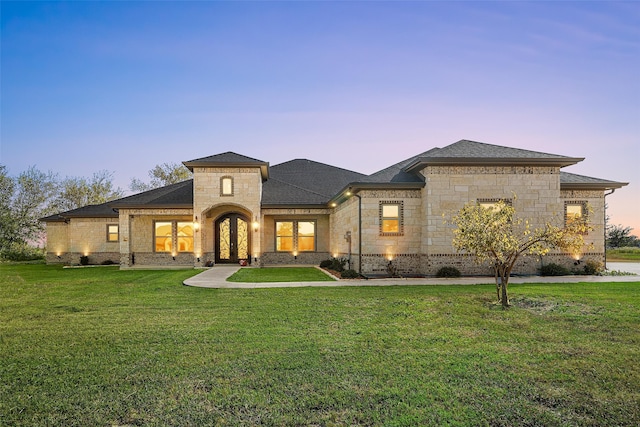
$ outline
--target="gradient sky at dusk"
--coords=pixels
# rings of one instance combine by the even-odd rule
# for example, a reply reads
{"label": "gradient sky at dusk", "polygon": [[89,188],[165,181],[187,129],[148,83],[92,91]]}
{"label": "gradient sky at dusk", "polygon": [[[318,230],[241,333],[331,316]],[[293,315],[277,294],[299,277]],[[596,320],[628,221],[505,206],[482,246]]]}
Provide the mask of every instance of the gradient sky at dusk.
{"label": "gradient sky at dusk", "polygon": [[67,176],[90,176],[99,169],[113,170],[116,184],[126,190],[132,177],[147,179],[147,171],[160,162],[177,162],[232,151],[276,164],[296,158],[307,158],[368,174],[429,149],[466,139],[587,159],[565,171],[630,183],[607,198],[611,223],[631,226],[640,234],[640,2],[66,2],[1,2],[1,123],[0,161],[14,176],[32,165]]}

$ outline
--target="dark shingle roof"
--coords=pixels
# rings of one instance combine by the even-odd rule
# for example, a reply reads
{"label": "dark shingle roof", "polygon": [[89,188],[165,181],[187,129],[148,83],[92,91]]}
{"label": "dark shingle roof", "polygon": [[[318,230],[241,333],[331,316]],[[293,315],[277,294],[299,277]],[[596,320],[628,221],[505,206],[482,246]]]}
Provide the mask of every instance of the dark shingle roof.
{"label": "dark shingle roof", "polygon": [[415,172],[430,164],[447,165],[477,164],[490,165],[500,164],[525,165],[553,165],[562,167],[574,164],[584,160],[584,158],[576,158],[559,155],[514,148],[495,145],[466,140],[462,140],[443,148],[432,150],[426,155],[417,158],[404,168],[406,172]]}
{"label": "dark shingle roof", "polygon": [[365,177],[365,175],[352,171],[305,159],[297,159],[270,167],[270,179],[263,184],[263,205],[314,204],[326,204],[332,196],[349,183]]}
{"label": "dark shingle roof", "polygon": [[628,185],[626,182],[619,182],[607,180],[564,172],[560,172],[560,183],[562,189],[596,189],[600,190],[615,189]]}
{"label": "dark shingle roof", "polygon": [[269,175],[269,164],[270,163],[232,152],[227,152],[219,154],[183,162],[183,163],[192,173],[194,167],[220,166],[227,167],[260,167],[263,179],[265,181]]}
{"label": "dark shingle roof", "polygon": [[64,221],[69,218],[77,217],[86,218],[117,218],[118,214],[110,205],[111,202],[95,205],[89,205],[39,219],[43,222],[57,222]]}
{"label": "dark shingle roof", "polygon": [[113,201],[109,204],[115,208],[122,208],[145,207],[149,208],[154,207],[166,208],[170,207],[189,208],[193,208],[193,179],[189,179],[178,183],[154,189],[137,194]]}

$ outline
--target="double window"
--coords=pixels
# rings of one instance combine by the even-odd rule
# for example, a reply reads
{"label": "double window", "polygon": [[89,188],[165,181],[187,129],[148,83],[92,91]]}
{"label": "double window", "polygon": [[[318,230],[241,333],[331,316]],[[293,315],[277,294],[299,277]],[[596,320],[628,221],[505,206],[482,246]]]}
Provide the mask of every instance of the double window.
{"label": "double window", "polygon": [[154,241],[155,252],[166,252],[170,253],[183,252],[193,252],[194,238],[194,228],[192,222],[180,221],[156,221],[154,225]]}
{"label": "double window", "polygon": [[380,236],[398,236],[403,235],[404,230],[403,227],[403,202],[388,202],[384,201],[379,203],[379,212]]}
{"label": "double window", "polygon": [[306,221],[290,220],[288,221],[275,221],[276,231],[276,251],[285,252],[312,252],[316,250],[316,221]]}

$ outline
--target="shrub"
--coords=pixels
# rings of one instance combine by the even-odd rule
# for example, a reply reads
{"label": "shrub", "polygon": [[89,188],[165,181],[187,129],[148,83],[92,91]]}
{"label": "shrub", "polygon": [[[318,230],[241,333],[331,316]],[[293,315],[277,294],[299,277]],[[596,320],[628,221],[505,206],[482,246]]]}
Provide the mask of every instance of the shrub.
{"label": "shrub", "polygon": [[341,277],[344,279],[353,279],[358,278],[360,277],[359,273],[352,269],[346,269],[348,270],[344,270],[341,274]]}
{"label": "shrub", "polygon": [[456,268],[447,266],[448,267],[442,267],[437,271],[436,276],[436,277],[441,278],[456,278],[461,277],[461,275],[460,271]]}
{"label": "shrub", "polygon": [[604,267],[602,263],[598,261],[590,260],[589,260],[585,262],[584,269],[584,273],[588,275],[597,275],[601,273],[604,269]]}
{"label": "shrub", "polygon": [[115,264],[115,262],[111,260],[108,260],[110,259],[104,261],[100,264],[105,265],[111,265]]}
{"label": "shrub", "polygon": [[80,257],[80,264],[84,266],[88,265],[89,263],[89,257],[84,255]]}
{"label": "shrub", "polygon": [[553,263],[551,263],[541,267],[540,272],[541,276],[560,276],[569,275],[570,271],[565,267],[561,265]]}
{"label": "shrub", "polygon": [[341,272],[345,270],[345,266],[347,262],[347,259],[343,258],[330,258],[332,259],[324,260],[320,263],[320,267],[323,268],[333,270],[339,272]]}
{"label": "shrub", "polygon": [[330,259],[325,260],[321,261],[320,266],[320,268],[324,268],[326,269],[330,268],[333,263],[334,262]]}
{"label": "shrub", "polygon": [[11,261],[27,261],[42,260],[45,256],[44,249],[31,246],[24,244],[13,244],[8,248],[0,253],[0,258],[4,260]]}

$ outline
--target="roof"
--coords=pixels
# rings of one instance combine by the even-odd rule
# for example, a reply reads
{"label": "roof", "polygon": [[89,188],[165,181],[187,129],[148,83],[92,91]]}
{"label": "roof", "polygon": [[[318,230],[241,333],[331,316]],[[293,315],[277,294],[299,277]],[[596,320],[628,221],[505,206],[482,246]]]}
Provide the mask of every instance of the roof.
{"label": "roof", "polygon": [[65,221],[70,218],[118,218],[118,214],[110,205],[111,201],[106,203],[95,205],[89,205],[60,213],[39,219],[41,222],[60,222]]}
{"label": "roof", "polygon": [[560,181],[561,189],[585,189],[604,190],[617,189],[629,184],[626,182],[618,182],[569,173],[561,171],[560,174]]}
{"label": "roof", "polygon": [[232,152],[223,153],[183,162],[183,163],[192,173],[194,167],[259,167],[264,181],[269,177],[269,164],[270,163]]}
{"label": "roof", "polygon": [[114,208],[193,208],[193,178],[185,181],[154,189],[126,197],[110,202],[110,206]]}
{"label": "roof", "polygon": [[[306,159],[296,159],[269,167],[268,163],[232,152],[228,152],[183,162],[191,171],[195,167],[259,167],[264,181],[262,188],[262,207],[297,206],[325,206],[330,202],[343,198],[348,191],[357,191],[361,189],[419,189],[425,186],[424,176],[417,172],[428,165],[553,165],[561,167],[577,163],[583,159],[495,145],[466,140],[462,140],[442,148],[433,148],[367,176],[357,172]],[[73,217],[98,217],[109,218],[118,216],[116,210],[120,208],[193,208],[193,178],[182,182],[147,191],[98,205],[91,205],[42,218],[43,222],[63,221]],[[619,182],[560,172],[561,189],[594,189],[603,190],[621,188],[629,183]]]}
{"label": "roof", "polygon": [[513,148],[466,140],[461,140],[443,148],[431,150],[425,155],[418,157],[403,169],[407,172],[415,172],[429,165],[530,165],[545,165],[562,167],[572,165],[584,160],[584,158],[577,158],[528,150]]}
{"label": "roof", "polygon": [[313,205],[324,205],[342,188],[350,182],[363,178],[365,175],[345,169],[306,159],[296,159],[270,167],[270,179],[263,184],[262,206],[268,206],[309,204]]}

